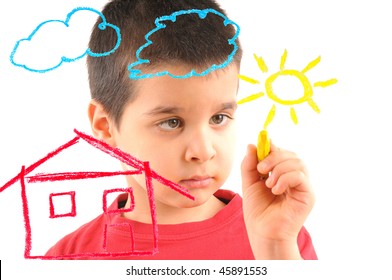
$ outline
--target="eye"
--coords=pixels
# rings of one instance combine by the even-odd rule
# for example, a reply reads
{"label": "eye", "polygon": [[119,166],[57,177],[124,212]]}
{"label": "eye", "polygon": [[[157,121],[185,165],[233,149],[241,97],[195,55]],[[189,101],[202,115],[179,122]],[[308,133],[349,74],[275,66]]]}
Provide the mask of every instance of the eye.
{"label": "eye", "polygon": [[231,118],[229,116],[222,114],[218,114],[211,117],[211,121],[210,119],[211,124],[215,125],[219,125],[221,126],[226,124]]}
{"label": "eye", "polygon": [[174,119],[169,119],[164,121],[160,123],[159,122],[159,127],[164,130],[171,131],[169,130],[174,130],[182,126],[181,120],[173,118]]}

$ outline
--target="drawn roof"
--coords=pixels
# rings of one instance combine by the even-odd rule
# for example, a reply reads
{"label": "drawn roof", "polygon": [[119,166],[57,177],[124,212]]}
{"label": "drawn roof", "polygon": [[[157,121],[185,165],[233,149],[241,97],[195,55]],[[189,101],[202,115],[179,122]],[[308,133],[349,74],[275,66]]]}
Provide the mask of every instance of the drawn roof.
{"label": "drawn roof", "polygon": [[[24,175],[27,175],[46,162],[68,148],[76,144],[81,140],[85,141],[90,145],[131,167],[135,169],[134,171],[101,172],[67,172],[52,174],[41,174],[30,177],[26,176],[29,180],[29,182],[39,182],[61,180],[68,180],[93,178],[117,175],[124,175],[139,174],[145,171],[145,162],[142,161],[117,148],[112,147],[106,143],[86,134],[74,129],[76,137],[49,153],[43,158],[28,166],[23,168],[24,170]],[[151,177],[161,183],[183,195],[193,200],[193,196],[190,195],[188,190],[177,184],[172,182],[156,173],[154,170],[151,170]],[[21,177],[21,172],[7,182],[4,186],[0,187],[0,193],[18,181]]]}

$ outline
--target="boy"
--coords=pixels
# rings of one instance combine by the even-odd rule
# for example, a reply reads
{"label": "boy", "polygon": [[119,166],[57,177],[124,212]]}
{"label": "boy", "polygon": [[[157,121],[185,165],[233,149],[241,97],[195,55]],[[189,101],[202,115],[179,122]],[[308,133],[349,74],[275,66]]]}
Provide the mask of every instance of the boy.
{"label": "boy", "polygon": [[[181,10],[200,9],[213,9],[223,14],[223,10],[212,0],[205,1],[195,0],[113,0],[106,5],[103,12],[108,22],[121,28],[122,39],[120,48],[111,56],[96,58],[88,57],[87,61],[92,98],[88,112],[94,136],[150,164],[158,174],[188,189],[195,200],[191,200],[158,183],[154,183],[157,218],[159,226],[159,253],[152,256],[134,256],[127,259],[317,259],[309,234],[302,226],[314,203],[314,198],[303,163],[292,153],[271,145],[271,154],[258,164],[255,147],[250,145],[242,164],[243,202],[240,196],[230,191],[220,189],[230,173],[234,148],[236,100],[241,53],[240,47],[230,64],[203,77],[194,76],[184,79],[177,79],[166,76],[135,80],[129,78],[128,65],[137,60],[135,53],[145,42],[145,35],[155,27],[155,18]],[[141,52],[140,57],[151,60],[149,64],[140,66],[142,73],[154,73],[165,71],[178,75],[183,75],[194,69],[199,72],[214,64],[222,64],[233,50],[233,46],[226,42],[236,34],[233,25],[223,26],[221,18],[211,15],[201,19],[196,15],[187,15],[167,24],[165,29],[149,36],[153,44]],[[131,223],[134,230],[135,243],[140,244],[151,242],[152,236],[147,234],[146,227],[151,221],[144,178],[139,176],[127,176],[128,185],[132,186],[137,207],[131,212],[116,215],[111,222],[118,223]],[[88,252],[102,243],[103,214],[64,238],[48,251],[49,256]],[[110,30],[99,30],[96,25],[91,35],[89,48],[95,52],[111,49],[116,41],[116,34]],[[130,201],[126,195],[120,195],[110,208],[115,209],[129,206]],[[118,240],[117,247],[121,248],[121,233],[112,232],[111,240]]]}

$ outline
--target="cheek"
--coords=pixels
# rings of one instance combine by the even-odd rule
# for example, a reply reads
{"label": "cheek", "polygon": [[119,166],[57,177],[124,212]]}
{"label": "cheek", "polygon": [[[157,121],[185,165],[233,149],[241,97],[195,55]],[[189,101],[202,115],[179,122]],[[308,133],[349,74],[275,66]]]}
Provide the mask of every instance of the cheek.
{"label": "cheek", "polygon": [[139,150],[139,154],[140,160],[149,162],[151,168],[160,175],[168,179],[171,179],[171,177],[175,172],[178,165],[178,158],[179,156],[178,151],[175,147],[159,144],[154,145],[142,145]]}
{"label": "cheek", "polygon": [[141,134],[136,135],[132,137],[123,138],[121,142],[119,142],[118,148],[129,154],[137,159],[141,161],[148,161],[151,163],[159,152],[160,148],[160,145],[155,143],[150,143],[149,138],[145,137]]}
{"label": "cheek", "polygon": [[221,139],[217,146],[218,146],[217,151],[218,149],[218,156],[223,166],[227,167],[231,166],[234,159],[234,154],[236,143],[235,134],[233,133],[228,135],[227,135]]}

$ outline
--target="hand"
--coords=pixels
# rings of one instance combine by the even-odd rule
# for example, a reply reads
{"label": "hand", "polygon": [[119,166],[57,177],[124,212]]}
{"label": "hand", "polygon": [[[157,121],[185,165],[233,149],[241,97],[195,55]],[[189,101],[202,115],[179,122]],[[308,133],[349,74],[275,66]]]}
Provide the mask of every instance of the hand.
{"label": "hand", "polygon": [[293,153],[278,148],[271,143],[271,150],[269,155],[259,163],[257,159],[256,147],[252,145],[248,146],[247,153],[242,163],[243,208],[246,227],[253,252],[256,258],[300,258],[297,242],[297,236],[313,206],[314,202],[314,195],[310,185],[306,168],[302,161]]}

